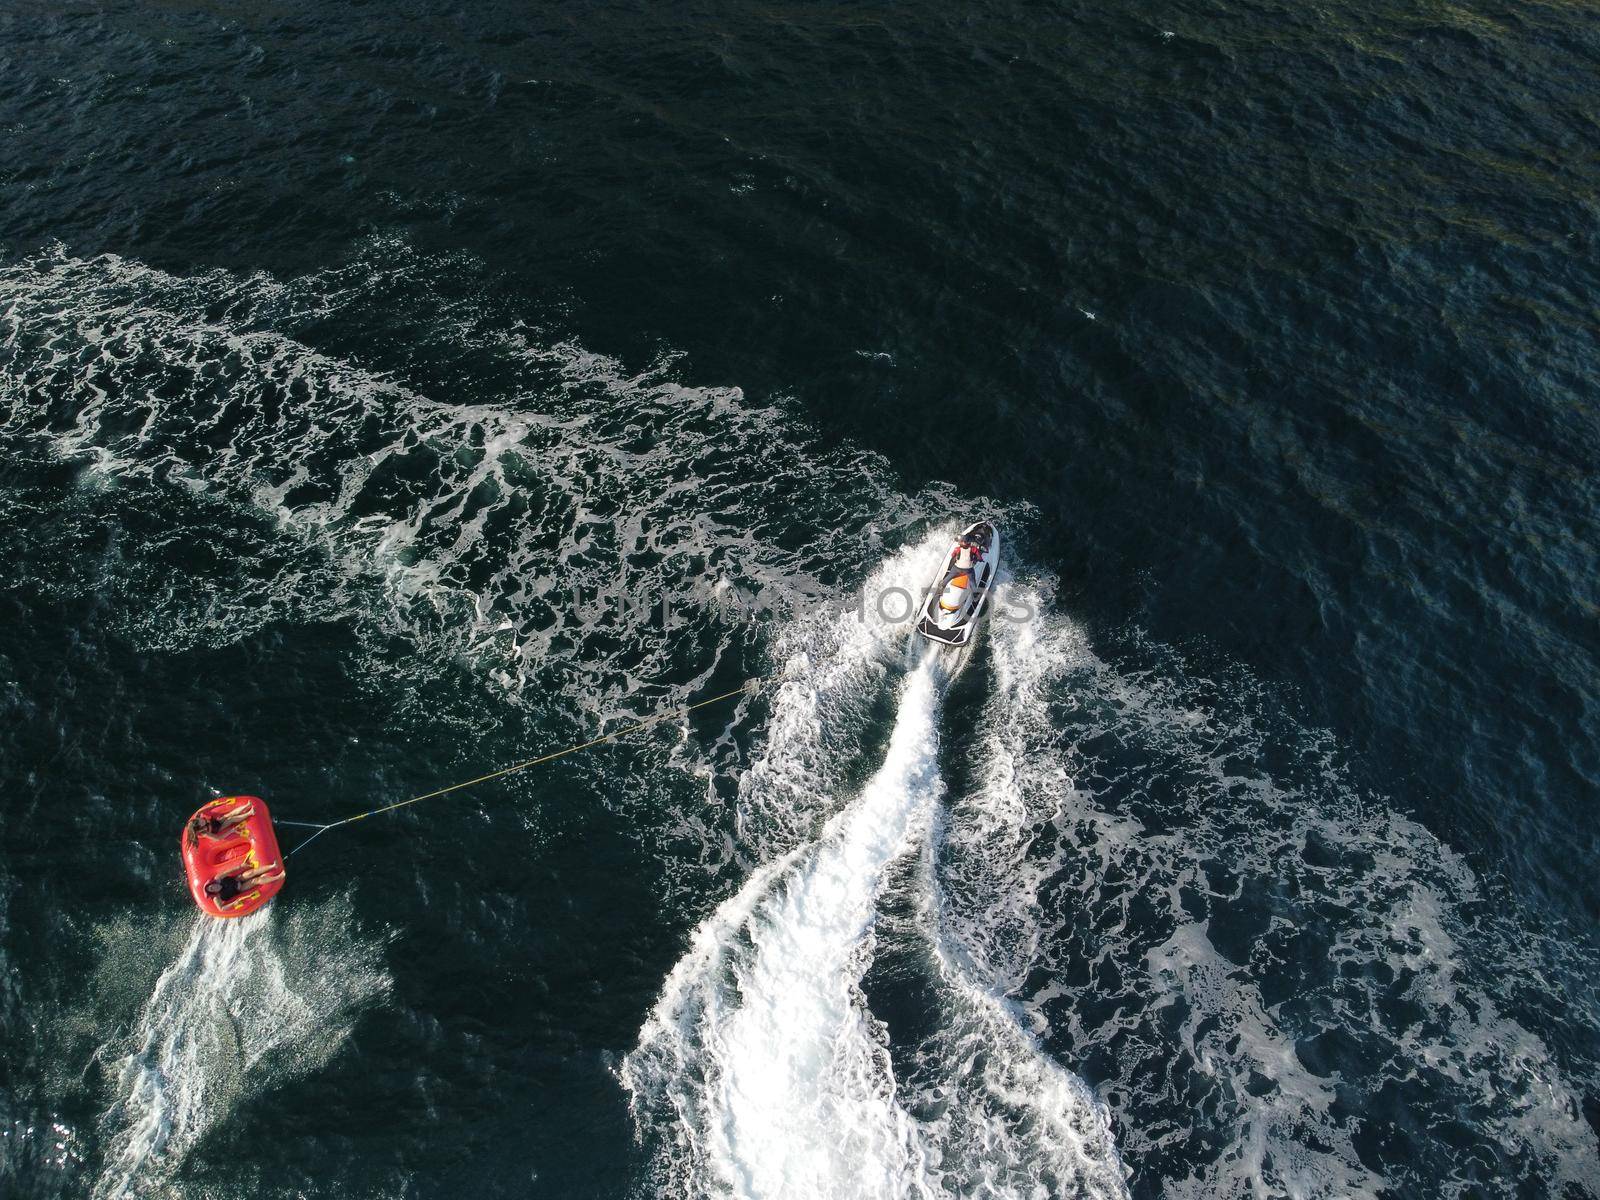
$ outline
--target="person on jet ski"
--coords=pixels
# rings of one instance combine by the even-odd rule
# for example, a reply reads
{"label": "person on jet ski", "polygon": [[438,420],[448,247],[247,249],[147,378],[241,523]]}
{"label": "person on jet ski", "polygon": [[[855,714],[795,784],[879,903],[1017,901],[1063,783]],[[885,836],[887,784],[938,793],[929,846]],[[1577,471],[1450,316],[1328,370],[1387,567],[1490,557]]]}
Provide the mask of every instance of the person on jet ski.
{"label": "person on jet ski", "polygon": [[975,544],[962,539],[957,544],[955,568],[964,571],[971,570],[975,562],[981,559],[982,555],[981,548]]}

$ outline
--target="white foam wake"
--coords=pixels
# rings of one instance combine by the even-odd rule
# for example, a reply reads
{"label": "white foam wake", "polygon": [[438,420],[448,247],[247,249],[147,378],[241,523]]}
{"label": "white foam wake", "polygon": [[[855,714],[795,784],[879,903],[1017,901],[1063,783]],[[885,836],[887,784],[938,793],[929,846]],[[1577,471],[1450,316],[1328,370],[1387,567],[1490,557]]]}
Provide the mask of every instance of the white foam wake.
{"label": "white foam wake", "polygon": [[1423,827],[1351,788],[1326,737],[1294,727],[1250,678],[1192,679],[1177,656],[1152,647],[1160,665],[1147,671],[1118,669],[1095,655],[1080,630],[1056,613],[1047,578],[1009,584],[1028,620],[990,623],[988,650],[994,684],[978,722],[972,786],[950,797],[935,892],[943,945],[986,995],[1015,996],[1031,1030],[1063,1058],[1096,1063],[1130,1164],[1158,1173],[1167,1195],[1215,1198],[1280,1194],[1343,1198],[1403,1187],[1442,1195],[1469,1191],[1476,1155],[1437,1139],[1416,1145],[1413,1166],[1376,1158],[1371,1135],[1403,1107],[1407,1121],[1445,1125],[1467,1110],[1492,1142],[1514,1148],[1516,1173],[1553,1193],[1596,1174],[1598,1160],[1573,1079],[1535,1028],[1510,1016],[1497,975],[1555,992],[1550,943],[1512,921],[1484,920],[1484,888],[1462,860]]}
{"label": "white foam wake", "polygon": [[660,1164],[683,1194],[726,1192],[750,1196],[900,1194],[899,1181],[918,1174],[919,1145],[906,1115],[895,1105],[881,1042],[858,993],[878,885],[887,864],[901,852],[936,794],[932,667],[925,663],[909,678],[885,763],[853,804],[830,820],[817,846],[760,871],[700,929],[687,969],[676,971],[623,1073],[638,1103],[666,1101],[676,1117],[676,1152]]}
{"label": "white foam wake", "polygon": [[739,835],[762,861],[787,852],[815,835],[822,819],[833,810],[840,790],[858,760],[864,733],[891,672],[905,662],[908,630],[900,600],[925,586],[934,561],[949,540],[949,530],[937,529],[882,561],[864,583],[854,606],[842,613],[822,603],[779,628],[773,654],[783,665],[767,729],[764,753],[739,780]]}
{"label": "white foam wake", "polygon": [[243,1097],[323,1064],[345,1039],[359,1011],[391,987],[376,945],[350,938],[346,901],[314,906],[300,904],[287,919],[278,920],[275,908],[227,922],[198,917],[181,953],[159,978],[128,1043],[105,1048],[117,1058],[116,1099],[101,1120],[107,1146],[104,1168],[92,1194],[99,1200],[165,1195],[174,1171],[198,1140],[227,1117]]}
{"label": "white foam wake", "polygon": [[[1047,1057],[1010,1009],[943,940],[935,913],[934,832],[942,785],[937,764],[937,720],[946,666],[930,651],[907,674],[883,763],[849,804],[829,818],[812,844],[789,849],[763,866],[695,932],[690,951],[674,970],[621,1073],[641,1133],[652,1145],[658,1186],[674,1196],[841,1197],[1025,1196],[1044,1188],[1098,1196],[1124,1195],[1123,1175],[1104,1112],[1080,1081]],[[886,1028],[867,1005],[861,983],[873,960],[878,909],[894,863],[913,854],[920,858],[926,954],[944,1014],[911,1096],[894,1071]],[[815,692],[798,686],[778,699],[795,721],[773,720],[777,742],[745,780],[747,792],[792,797],[796,763],[803,773],[814,740],[785,730],[827,720]],[[923,565],[942,534],[887,568],[888,578]],[[838,664],[807,661],[823,680]]]}
{"label": "white foam wake", "polygon": [[[795,444],[781,413],[749,403],[737,388],[685,387],[672,380],[669,362],[638,374],[562,339],[500,326],[467,304],[429,295],[439,263],[378,243],[350,267],[282,282],[215,271],[179,277],[112,255],[83,261],[61,252],[0,268],[0,433],[82,465],[86,503],[102,489],[130,488],[152,501],[174,497],[170,536],[216,538],[218,525],[236,526],[243,569],[213,581],[145,567],[137,554],[39,584],[121,596],[132,638],[151,649],[232,642],[275,620],[349,620],[377,646],[399,634],[422,662],[469,654],[482,660],[483,675],[518,693],[532,672],[557,661],[577,704],[619,711],[647,680],[684,678],[686,659],[709,674],[706,649],[727,635],[711,617],[735,595],[761,610],[830,595],[826,575],[842,557],[839,544],[790,545],[794,513],[808,511],[837,544],[916,518],[915,503],[892,493],[871,456]],[[388,344],[397,294],[423,308],[406,350],[372,365],[313,344],[333,314]],[[447,361],[471,354],[476,366],[441,391],[433,370],[405,371],[409,354]],[[670,593],[673,621],[662,631],[644,603]],[[217,521],[218,504],[266,519]]]}
{"label": "white foam wake", "polygon": [[908,1116],[896,1104],[881,1037],[859,994],[882,872],[926,821],[939,789],[935,753],[933,666],[927,662],[907,682],[886,759],[857,802],[834,819],[810,860],[767,895],[745,928],[753,949],[733,970],[732,986],[741,1001],[725,1013],[712,1011],[705,1047],[720,1065],[713,1103],[721,1109],[710,1130],[713,1163],[726,1185],[755,1196],[892,1196],[927,1174],[926,1154]]}

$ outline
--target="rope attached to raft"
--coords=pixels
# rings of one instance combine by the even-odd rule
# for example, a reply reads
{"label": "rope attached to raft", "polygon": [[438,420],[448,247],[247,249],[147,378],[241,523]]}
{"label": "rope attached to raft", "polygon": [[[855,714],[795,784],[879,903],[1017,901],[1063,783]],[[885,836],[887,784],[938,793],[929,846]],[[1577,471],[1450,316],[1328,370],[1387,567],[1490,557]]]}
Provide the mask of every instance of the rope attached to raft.
{"label": "rope attached to raft", "polygon": [[760,684],[760,679],[750,679],[733,690],[647,719],[615,731],[572,746],[549,753],[461,782],[449,785],[423,794],[368,810],[330,823],[322,824],[277,819],[276,825],[310,828],[317,830],[286,853],[285,857],[303,849],[326,832],[355,822],[510,775],[629,735],[693,711],[751,692]]}

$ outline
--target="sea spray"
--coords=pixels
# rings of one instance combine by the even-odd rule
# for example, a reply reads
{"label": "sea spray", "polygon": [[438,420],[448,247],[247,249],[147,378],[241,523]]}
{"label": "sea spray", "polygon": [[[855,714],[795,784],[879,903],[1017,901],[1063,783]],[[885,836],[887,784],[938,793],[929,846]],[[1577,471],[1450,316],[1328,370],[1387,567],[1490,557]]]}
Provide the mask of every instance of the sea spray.
{"label": "sea spray", "polygon": [[[874,923],[891,864],[913,852],[930,862],[940,794],[937,721],[952,658],[916,643],[882,764],[853,799],[829,818],[811,844],[789,849],[763,866],[695,932],[690,953],[676,966],[621,1073],[642,1136],[652,1148],[657,1187],[674,1196],[861,1196],[1022,1195],[1041,1182],[1110,1197],[1124,1194],[1123,1172],[1103,1109],[1078,1079],[1044,1054],[1006,1006],[951,958],[930,915],[931,957],[942,963],[947,1045],[966,1054],[945,1059],[954,1073],[937,1081],[949,1100],[932,1119],[912,1114],[890,1060],[887,1031],[867,1006],[861,983],[874,955]],[[741,787],[747,795],[792,794],[790,771],[813,741],[782,734]],[[778,702],[796,707],[795,721],[773,720],[777,730],[825,725],[829,712],[797,682]],[[913,579],[942,547],[937,533],[911,554]],[[978,1042],[987,1066],[974,1086],[967,1077]],[[834,664],[825,656],[799,664],[826,678]],[[903,644],[904,630],[882,641],[885,651]]]}
{"label": "sea spray", "polygon": [[315,904],[302,903],[280,918],[278,904],[244,918],[225,920],[198,917],[183,948],[158,979],[127,1042],[109,1044],[103,1053],[117,1059],[114,1099],[100,1122],[107,1147],[103,1172],[94,1189],[96,1200],[157,1195],[201,1137],[226,1119],[244,1097],[324,1064],[344,1041],[359,1014],[386,994],[392,983],[381,962],[381,943],[350,937],[347,897]]}
{"label": "sea spray", "polygon": [[891,1196],[927,1173],[926,1153],[908,1116],[896,1103],[880,1030],[861,1001],[860,986],[882,873],[926,821],[938,793],[934,716],[936,695],[933,663],[925,661],[908,678],[883,766],[852,805],[831,822],[814,854],[769,892],[744,929],[752,948],[732,969],[732,989],[740,1003],[710,1027],[705,1050],[715,1065],[718,1118],[712,1126],[713,1166],[726,1184],[754,1196]]}
{"label": "sea spray", "polygon": [[[805,430],[733,389],[679,385],[668,361],[637,373],[569,341],[493,325],[471,305],[442,314],[429,290],[441,265],[377,238],[352,265],[284,281],[215,270],[180,276],[110,254],[82,260],[58,249],[0,269],[0,428],[53,459],[80,463],[82,493],[133,486],[173,501],[179,521],[202,517],[183,537],[252,519],[232,534],[254,567],[215,581],[173,577],[132,561],[95,574],[93,560],[39,586],[116,597],[127,637],[152,652],[233,643],[275,621],[351,621],[382,672],[415,670],[380,653],[388,638],[404,637],[416,664],[469,655],[511,699],[549,662],[561,662],[570,702],[608,715],[637,705],[643,680],[678,679],[737,623],[826,603],[838,576],[859,563],[858,543],[925,519],[925,503],[893,493],[873,455],[804,445]],[[391,319],[396,295],[423,309],[415,353],[491,358],[495,387],[478,390],[460,380],[442,395],[317,347],[332,314]],[[829,533],[794,545],[786,533],[795,510],[808,511]],[[619,629],[636,637],[619,651]]]}
{"label": "sea spray", "polygon": [[[1596,1176],[1600,1165],[1576,1088],[1537,1029],[1515,1020],[1496,974],[1544,983],[1558,945],[1484,905],[1486,890],[1461,858],[1426,829],[1350,785],[1328,736],[1285,719],[1280,701],[1242,670],[1207,679],[1165,647],[1138,645],[1145,670],[1109,662],[1053,604],[1051,579],[1024,571],[1007,586],[1033,592],[1033,621],[991,625],[987,644],[992,685],[974,725],[971,783],[950,795],[941,817],[933,915],[949,966],[1005,1005],[1056,1061],[1094,1063],[1129,1168],[1165,1177],[1170,1195],[1247,1197],[1264,1189],[1311,1196],[1367,1195],[1403,1183],[1420,1192],[1472,1177],[1483,1152],[1432,1140],[1417,1148],[1434,1174],[1374,1170],[1370,1134],[1387,1104],[1402,1103],[1410,1119],[1446,1124],[1465,1110],[1530,1172],[1569,1185]],[[960,1055],[958,1042],[929,1047],[935,1063]],[[1337,1039],[1346,1057],[1332,1070],[1323,1047]]]}
{"label": "sea spray", "polygon": [[[813,606],[777,626],[773,655],[781,664],[762,754],[738,780],[739,836],[764,862],[813,838],[823,819],[838,809],[840,790],[858,761],[864,735],[887,684],[904,664],[909,625],[884,617],[873,605],[858,602],[844,611],[824,603]],[[863,581],[861,596],[925,585],[951,535],[941,527],[884,559]]]}

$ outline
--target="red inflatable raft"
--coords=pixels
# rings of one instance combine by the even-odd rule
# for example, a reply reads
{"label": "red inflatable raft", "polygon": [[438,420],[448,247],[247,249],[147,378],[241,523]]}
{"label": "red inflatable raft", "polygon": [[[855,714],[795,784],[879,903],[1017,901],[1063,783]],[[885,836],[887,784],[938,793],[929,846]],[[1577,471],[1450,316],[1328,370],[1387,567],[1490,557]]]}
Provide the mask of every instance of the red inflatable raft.
{"label": "red inflatable raft", "polygon": [[266,804],[257,797],[239,796],[216,799],[197,811],[182,831],[181,848],[191,894],[198,907],[212,917],[233,918],[247,915],[264,907],[283,886],[283,862]]}

